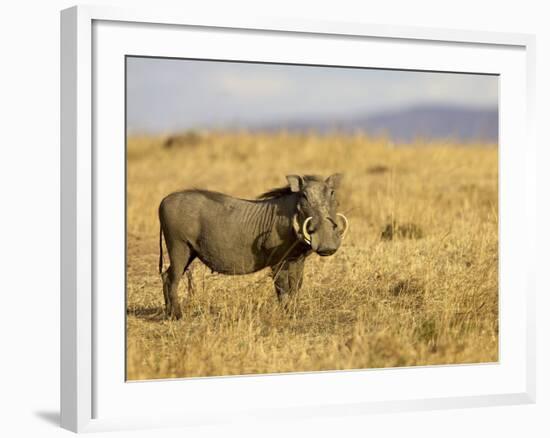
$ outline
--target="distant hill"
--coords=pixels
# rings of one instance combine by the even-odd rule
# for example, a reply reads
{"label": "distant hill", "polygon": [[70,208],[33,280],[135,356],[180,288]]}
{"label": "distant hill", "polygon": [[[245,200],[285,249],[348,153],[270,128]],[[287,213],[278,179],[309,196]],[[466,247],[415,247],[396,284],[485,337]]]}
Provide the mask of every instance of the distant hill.
{"label": "distant hill", "polygon": [[303,131],[314,130],[322,132],[327,132],[331,130],[339,130],[349,132],[360,130],[373,135],[386,134],[396,142],[406,142],[419,138],[437,139],[442,138],[452,138],[463,141],[477,140],[498,142],[498,110],[441,105],[424,105],[367,116],[358,116],[347,120],[319,119],[292,121],[264,126],[263,129],[279,129],[283,128],[292,131]]}

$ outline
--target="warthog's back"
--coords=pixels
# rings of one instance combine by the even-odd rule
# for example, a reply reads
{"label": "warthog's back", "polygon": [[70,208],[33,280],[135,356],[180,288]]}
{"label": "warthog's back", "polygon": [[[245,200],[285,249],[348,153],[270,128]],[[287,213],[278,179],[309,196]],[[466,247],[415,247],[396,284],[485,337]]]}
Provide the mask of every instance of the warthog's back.
{"label": "warthog's back", "polygon": [[275,217],[275,207],[264,201],[250,201],[231,197],[223,194],[201,190],[190,190],[171,194],[162,201],[159,210],[161,224],[168,246],[175,240],[185,241],[205,264],[215,271],[230,274],[243,274],[253,272],[263,268],[269,263],[269,247],[273,238],[272,234]]}

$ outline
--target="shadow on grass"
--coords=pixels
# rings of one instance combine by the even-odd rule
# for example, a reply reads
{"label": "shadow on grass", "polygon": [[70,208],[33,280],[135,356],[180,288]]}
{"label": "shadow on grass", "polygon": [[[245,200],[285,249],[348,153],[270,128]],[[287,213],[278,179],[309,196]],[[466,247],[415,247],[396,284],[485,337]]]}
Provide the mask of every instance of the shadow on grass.
{"label": "shadow on grass", "polygon": [[160,321],[164,320],[164,309],[160,307],[148,307],[132,306],[127,309],[127,315],[135,317],[139,319],[150,321]]}

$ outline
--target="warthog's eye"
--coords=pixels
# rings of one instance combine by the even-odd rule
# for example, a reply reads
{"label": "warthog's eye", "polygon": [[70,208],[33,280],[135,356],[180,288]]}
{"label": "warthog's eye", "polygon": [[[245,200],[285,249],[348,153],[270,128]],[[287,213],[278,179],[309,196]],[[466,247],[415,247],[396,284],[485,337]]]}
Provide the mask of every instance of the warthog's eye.
{"label": "warthog's eye", "polygon": [[335,192],[333,191],[335,190],[331,190],[330,192],[330,196],[333,197],[334,197]]}

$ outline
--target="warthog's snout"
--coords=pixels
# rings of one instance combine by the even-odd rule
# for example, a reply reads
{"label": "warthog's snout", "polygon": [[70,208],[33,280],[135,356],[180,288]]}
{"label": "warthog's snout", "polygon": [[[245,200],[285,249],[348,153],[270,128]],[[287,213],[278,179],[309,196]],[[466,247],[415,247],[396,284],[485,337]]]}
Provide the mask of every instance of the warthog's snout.
{"label": "warthog's snout", "polygon": [[317,254],[318,254],[321,256],[329,256],[335,253],[338,250],[335,248],[325,248],[317,250]]}
{"label": "warthog's snout", "polygon": [[348,227],[348,221],[343,214],[337,212],[336,220],[328,216],[323,220],[314,220],[311,216],[305,220],[302,227],[302,233],[306,241],[316,253],[322,256],[329,256],[333,254],[337,251],[346,232]]}

